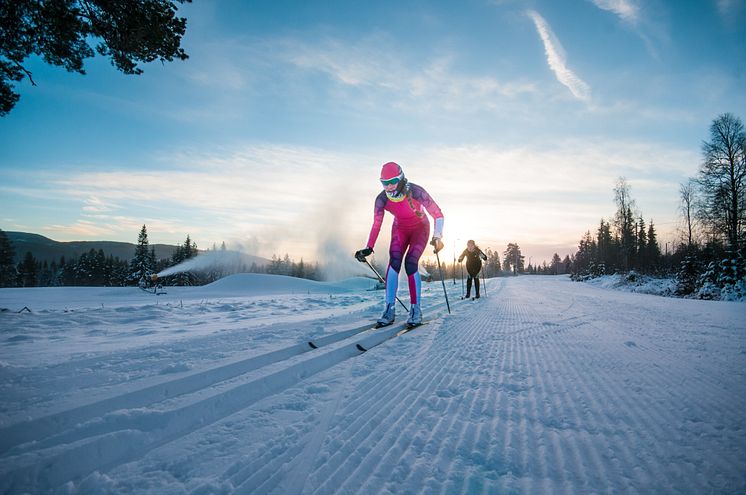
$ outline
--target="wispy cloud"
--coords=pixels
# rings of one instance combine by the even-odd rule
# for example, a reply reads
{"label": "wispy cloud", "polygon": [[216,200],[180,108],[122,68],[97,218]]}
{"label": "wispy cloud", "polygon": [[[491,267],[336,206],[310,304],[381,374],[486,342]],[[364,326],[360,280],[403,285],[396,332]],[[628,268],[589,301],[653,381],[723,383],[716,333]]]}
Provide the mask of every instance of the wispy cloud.
{"label": "wispy cloud", "polygon": [[83,211],[93,214],[109,212],[113,210],[119,208],[115,205],[111,205],[97,196],[89,196],[85,201],[85,206],[83,207]]}
{"label": "wispy cloud", "polygon": [[633,0],[591,0],[597,7],[603,10],[609,11],[619,16],[623,20],[631,24],[637,24],[640,18],[640,10],[638,5]]}
{"label": "wispy cloud", "polygon": [[[598,8],[616,15],[625,24],[631,27],[634,32],[640,37],[647,49],[650,55],[657,59],[659,58],[658,47],[661,43],[667,43],[668,41],[665,24],[662,23],[659,15],[657,18],[649,13],[645,16],[638,0],[588,0]],[[732,1],[730,0],[717,0],[720,1]],[[646,7],[651,7],[649,2]],[[648,9],[653,12],[656,9]],[[731,0],[736,2],[741,0]]]}
{"label": "wispy cloud", "polygon": [[436,53],[424,59],[413,58],[397,48],[397,42],[379,33],[351,43],[332,38],[323,38],[313,43],[294,39],[277,40],[267,43],[262,53],[306,73],[323,73],[341,87],[356,91],[347,101],[385,100],[387,105],[419,109],[444,108],[455,111],[469,112],[499,105],[503,101],[516,99],[523,95],[538,92],[534,82],[523,80],[503,80],[488,74],[476,74],[456,71],[454,67],[458,62],[457,55],[450,53]]}
{"label": "wispy cloud", "polygon": [[554,73],[558,81],[569,89],[575,98],[587,102],[591,100],[591,91],[589,85],[580,78],[571,70],[567,67],[566,56],[560,42],[551,29],[543,17],[535,11],[530,10],[526,13],[532,20],[544,45],[548,65]]}
{"label": "wispy cloud", "polygon": [[509,242],[538,246],[543,243],[574,245],[585,230],[594,228],[599,219],[613,214],[612,186],[619,175],[627,176],[645,216],[659,223],[674,215],[679,182],[697,167],[698,152],[673,149],[650,143],[579,139],[544,143],[539,147],[504,147],[487,144],[455,147],[409,147],[354,154],[316,148],[281,145],[261,145],[165,154],[154,159],[150,171],[95,173],[70,171],[37,173],[32,178],[42,189],[55,191],[58,199],[68,204],[79,201],[79,214],[68,221],[48,221],[40,231],[61,240],[102,239],[134,240],[143,223],[147,224],[152,242],[181,242],[187,233],[203,248],[223,242],[250,244],[253,255],[269,256],[288,252],[293,258],[324,259],[331,238],[338,250],[353,252],[365,240],[372,220],[373,200],[381,188],[376,179],[382,156],[400,161],[409,179],[426,187],[445,212],[448,242],[474,237],[494,248],[503,248]]}
{"label": "wispy cloud", "polygon": [[746,1],[742,0],[716,0],[717,9],[724,22],[729,25],[734,25],[743,20],[743,16],[746,11]]}
{"label": "wispy cloud", "polygon": [[338,221],[343,212],[358,218],[369,218],[370,205],[356,204],[354,199],[365,195],[366,186],[377,186],[374,170],[369,181],[360,181],[357,172],[360,163],[376,163],[375,159],[295,146],[271,145],[254,145],[224,150],[167,152],[150,160],[159,165],[147,170],[120,170],[92,173],[88,170],[57,175],[43,174],[48,182],[38,186],[54,190],[58,198],[70,203],[79,202],[79,214],[66,223],[55,222],[44,225],[42,231],[61,239],[133,237],[144,222],[153,234],[152,242],[178,242],[187,232],[204,247],[223,241],[252,240],[257,254],[269,256],[274,253],[309,254],[308,242],[318,235],[319,218],[331,214]]}

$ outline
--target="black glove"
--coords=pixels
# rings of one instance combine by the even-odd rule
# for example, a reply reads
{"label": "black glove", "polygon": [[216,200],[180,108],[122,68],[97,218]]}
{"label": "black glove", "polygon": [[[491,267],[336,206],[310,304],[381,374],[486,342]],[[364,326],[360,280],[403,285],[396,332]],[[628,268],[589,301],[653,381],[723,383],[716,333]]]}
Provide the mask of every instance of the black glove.
{"label": "black glove", "polygon": [[486,255],[482,253],[480,253],[480,256],[483,261],[487,261],[487,259],[488,259]]}
{"label": "black glove", "polygon": [[373,249],[369,247],[366,247],[366,248],[356,251],[354,255],[357,260],[361,262],[365,262],[366,261],[366,257],[372,254],[373,253]]}
{"label": "black glove", "polygon": [[430,243],[434,248],[434,253],[438,254],[437,253],[444,248],[444,245],[440,238],[433,237]]}

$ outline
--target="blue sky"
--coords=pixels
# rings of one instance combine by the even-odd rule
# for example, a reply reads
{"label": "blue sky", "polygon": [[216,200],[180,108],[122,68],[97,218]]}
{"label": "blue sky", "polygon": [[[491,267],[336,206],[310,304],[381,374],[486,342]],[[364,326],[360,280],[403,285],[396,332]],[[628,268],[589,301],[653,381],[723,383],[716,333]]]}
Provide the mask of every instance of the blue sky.
{"label": "blue sky", "polygon": [[[679,184],[696,174],[710,122],[725,111],[746,119],[746,0],[658,1],[613,0],[537,1],[508,0],[333,2],[197,0],[179,10],[189,21],[183,45],[191,58],[185,62],[145,64],[142,76],[124,76],[101,57],[89,59],[85,77],[29,60],[37,86],[20,83],[21,102],[0,124],[0,229],[36,232],[58,240],[115,240],[135,242],[141,225],[147,224],[151,243],[179,243],[189,234],[201,249],[224,242],[262,256],[289,253],[291,257],[326,261],[363,247],[371,222],[381,163],[399,161],[410,180],[425,187],[444,210],[446,246],[460,251],[468,238],[502,253],[508,242],[517,242],[534,262],[575,252],[580,236],[614,214],[613,189],[617,177],[624,176],[645,222],[655,221],[662,242],[675,240]],[[380,239],[375,251],[386,252],[385,236]]]}

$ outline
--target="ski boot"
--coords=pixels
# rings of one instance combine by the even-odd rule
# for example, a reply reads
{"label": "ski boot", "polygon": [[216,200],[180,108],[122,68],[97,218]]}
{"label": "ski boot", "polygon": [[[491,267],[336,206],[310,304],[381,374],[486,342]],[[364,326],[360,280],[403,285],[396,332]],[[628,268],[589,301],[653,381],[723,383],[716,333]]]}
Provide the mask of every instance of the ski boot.
{"label": "ski boot", "polygon": [[395,319],[395,303],[387,303],[384,311],[381,317],[377,320],[376,324],[376,328],[387,326],[393,324]]}
{"label": "ski boot", "polygon": [[407,327],[412,328],[418,326],[422,324],[422,313],[419,304],[412,304],[410,310],[409,317],[407,321]]}

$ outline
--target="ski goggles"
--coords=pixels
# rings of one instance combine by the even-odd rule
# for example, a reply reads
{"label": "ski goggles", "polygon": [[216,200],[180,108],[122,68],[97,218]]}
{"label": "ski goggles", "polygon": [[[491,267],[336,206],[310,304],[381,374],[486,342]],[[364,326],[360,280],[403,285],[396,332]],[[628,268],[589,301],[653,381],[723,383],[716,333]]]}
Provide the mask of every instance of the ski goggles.
{"label": "ski goggles", "polygon": [[380,180],[383,186],[394,185],[398,184],[400,182],[401,178],[399,177],[395,177],[387,180],[382,179]]}

